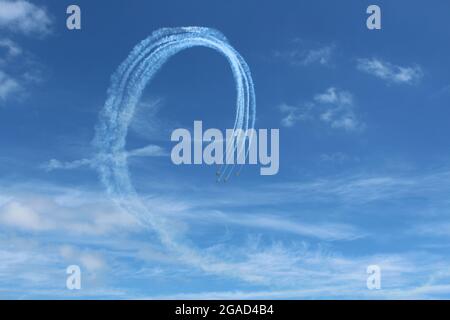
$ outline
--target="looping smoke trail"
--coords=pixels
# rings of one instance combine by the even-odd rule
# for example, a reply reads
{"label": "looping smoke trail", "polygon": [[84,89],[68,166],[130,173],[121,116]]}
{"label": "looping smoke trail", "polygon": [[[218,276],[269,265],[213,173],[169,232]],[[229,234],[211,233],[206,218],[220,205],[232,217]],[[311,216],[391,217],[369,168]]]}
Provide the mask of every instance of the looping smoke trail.
{"label": "looping smoke trail", "polygon": [[[158,30],[149,37],[137,45],[113,75],[105,104],[101,114],[94,141],[94,146],[99,150],[95,162],[102,180],[111,196],[118,201],[120,205],[138,218],[141,223],[154,229],[158,234],[163,244],[178,254],[183,261],[196,265],[207,271],[220,270],[225,272],[227,268],[224,263],[214,263],[214,259],[206,257],[181,244],[170,231],[169,224],[164,218],[154,213],[141,201],[132,184],[129,174],[125,149],[127,130],[143,91],[147,85],[168,59],[182,50],[197,46],[207,47],[215,50],[222,54],[229,62],[236,84],[237,97],[234,130],[240,129],[245,130],[254,127],[256,110],[254,87],[249,68],[244,60],[221,33],[212,29],[200,27],[185,27],[181,28],[166,28]],[[229,177],[233,169],[226,166],[220,174],[219,180],[223,177]]]}

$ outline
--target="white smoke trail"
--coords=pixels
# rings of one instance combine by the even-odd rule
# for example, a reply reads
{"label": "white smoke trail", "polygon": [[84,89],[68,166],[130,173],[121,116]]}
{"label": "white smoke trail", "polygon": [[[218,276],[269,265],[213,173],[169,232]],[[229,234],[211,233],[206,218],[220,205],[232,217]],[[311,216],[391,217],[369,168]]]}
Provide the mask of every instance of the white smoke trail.
{"label": "white smoke trail", "polygon": [[[250,71],[245,61],[235,49],[231,47],[226,38],[219,32],[212,29],[200,27],[186,27],[182,28],[167,28],[158,30],[149,37],[137,45],[113,75],[106,102],[100,116],[100,120],[96,130],[94,145],[98,151],[95,162],[102,180],[111,196],[125,209],[137,217],[142,224],[150,227],[157,232],[163,244],[176,253],[182,261],[201,268],[209,272],[223,272],[236,275],[233,266],[217,261],[212,257],[208,257],[188,247],[170,231],[170,222],[154,212],[143,203],[133,187],[129,174],[125,149],[127,131],[144,89],[167,60],[182,50],[197,46],[207,47],[215,50],[222,54],[229,62],[236,83],[237,99],[236,114],[234,129],[246,130],[254,127],[256,110],[255,95]],[[225,166],[218,179],[230,177],[233,168]]]}
{"label": "white smoke trail", "polygon": [[[38,166],[48,172],[56,170],[70,170],[77,169],[83,167],[97,168],[99,164],[98,158],[87,158],[71,161],[62,161],[55,159],[51,159],[51,160]],[[121,157],[133,158],[140,157],[156,157],[169,156],[169,152],[166,152],[161,146],[151,144],[146,146],[124,152]]]}

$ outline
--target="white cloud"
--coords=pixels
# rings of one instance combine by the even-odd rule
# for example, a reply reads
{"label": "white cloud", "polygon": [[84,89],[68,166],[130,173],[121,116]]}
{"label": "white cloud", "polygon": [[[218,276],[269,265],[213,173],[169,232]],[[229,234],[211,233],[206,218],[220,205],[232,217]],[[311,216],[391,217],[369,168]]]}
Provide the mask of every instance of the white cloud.
{"label": "white cloud", "polygon": [[50,224],[43,219],[38,213],[31,208],[22,204],[18,202],[12,201],[0,208],[0,224],[12,227],[16,227],[20,229],[35,231],[39,231],[46,230],[50,228]]}
{"label": "white cloud", "polygon": [[[21,98],[27,94],[24,88],[29,84],[42,82],[41,65],[35,61],[33,55],[24,50],[14,41],[8,38],[0,38],[0,105],[11,98]],[[0,15],[1,17],[2,4],[1,0],[0,1]],[[1,29],[1,21],[0,23],[0,31]]]}
{"label": "white cloud", "polygon": [[333,46],[326,46],[316,49],[312,49],[306,52],[305,57],[298,62],[302,65],[309,65],[314,63],[318,63],[322,65],[326,65],[330,62],[331,58],[334,48]]}
{"label": "white cloud", "polygon": [[152,98],[147,101],[141,102],[136,109],[130,125],[130,132],[142,138],[153,141],[164,141],[168,140],[173,129],[180,126],[175,123],[162,117],[159,113],[166,103],[164,98]]}
{"label": "white cloud", "polygon": [[72,194],[68,200],[60,195],[52,197],[43,195],[37,196],[10,196],[11,200],[0,206],[0,226],[27,231],[40,232],[44,232],[49,231],[63,233],[67,235],[102,235],[116,232],[118,230],[127,231],[131,231],[139,229],[139,225],[133,217],[125,213],[114,206],[94,199],[90,199],[93,195],[83,194],[83,200],[79,199],[77,205],[72,205],[78,195]]}
{"label": "white cloud", "polygon": [[231,291],[197,292],[155,296],[145,298],[151,300],[232,300],[289,299],[329,299],[333,297],[340,299],[419,299],[446,299],[450,291],[450,285],[442,284],[444,285],[434,285],[412,286],[407,288],[383,290],[368,290],[361,287],[354,287],[342,285],[330,285],[318,286],[314,288],[302,289],[280,290],[252,291],[239,290]]}
{"label": "white cloud", "polygon": [[326,124],[335,129],[342,129],[346,131],[358,131],[363,129],[364,125],[355,112],[355,105],[353,95],[349,92],[330,87],[323,93],[315,95],[312,102],[305,103],[304,105],[299,107],[283,104],[278,107],[283,116],[281,123],[283,127],[293,127],[298,121],[313,120],[318,120]]}
{"label": "white cloud", "polygon": [[[8,98],[22,96],[27,93],[24,89],[27,84],[40,82],[42,78],[40,65],[34,61],[31,54],[26,53],[15,41],[8,38],[0,38],[0,104],[4,103]],[[18,33],[28,35],[36,35],[40,37],[47,35],[51,30],[52,20],[45,9],[35,5],[28,1],[22,0],[0,0],[0,31],[4,34],[6,29],[12,33]]]}
{"label": "white cloud", "polygon": [[[46,194],[37,195],[35,191],[32,196],[18,195],[12,190],[6,193],[12,200],[0,210],[2,219],[0,226],[4,232],[19,228],[26,231],[37,231],[33,235],[52,235],[64,234],[65,241],[75,240],[82,245],[89,239],[88,243],[95,243],[94,239],[111,242],[120,234],[131,234],[134,230],[142,231],[141,225],[134,218],[102,200],[99,194],[60,189],[53,191],[40,185],[41,191]],[[288,247],[278,244],[268,247],[252,239],[238,249],[233,247],[217,252],[219,248],[215,246],[199,250],[191,246],[184,247],[184,232],[177,227],[184,212],[193,216],[200,211],[192,206],[181,206],[181,212],[173,213],[173,209],[179,206],[177,199],[161,199],[162,203],[152,198],[146,198],[147,205],[170,225],[163,226],[174,233],[181,242],[171,239],[171,243],[166,250],[178,257],[178,263],[196,270],[220,276],[227,276],[253,283],[267,284],[278,283],[290,284],[290,275],[297,268],[302,269],[297,264],[302,263],[309,254],[304,248]],[[278,221],[272,217],[267,216],[254,219],[249,216],[241,221],[238,217],[228,216],[225,221],[244,225],[253,228],[261,228],[317,237],[328,240],[358,238],[358,232],[346,226],[329,224],[321,226],[293,224],[288,221]],[[64,246],[59,253],[69,261],[76,257],[81,264],[93,271],[101,269],[106,263],[102,257],[90,251],[71,249]],[[148,246],[145,240],[140,242],[139,249]],[[166,239],[161,246],[168,244]]]}
{"label": "white cloud", "polygon": [[64,162],[56,159],[51,159],[46,163],[42,164],[41,167],[42,168],[47,171],[60,170],[69,170],[79,168],[85,166],[89,166],[93,163],[91,159],[81,159],[73,161]]}
{"label": "white cloud", "polygon": [[[207,221],[212,224],[217,224],[230,223],[257,229],[260,228],[285,234],[290,233],[301,236],[328,241],[345,240],[354,240],[365,236],[364,232],[360,231],[355,227],[350,225],[330,222],[326,223],[310,223],[300,222],[295,220],[283,218],[283,215],[276,216],[264,214],[247,214],[243,213],[235,214],[228,214],[224,212],[208,212],[203,214],[196,210],[195,214],[189,217],[193,220],[201,218],[203,222]],[[183,216],[186,217],[185,213]]]}
{"label": "white cloud", "polygon": [[13,41],[9,39],[5,38],[1,39],[0,40],[0,48],[2,48],[6,50],[6,56],[10,58],[15,57],[21,54],[22,52],[22,50],[20,46]]}
{"label": "white cloud", "polygon": [[59,248],[60,253],[63,258],[74,263],[80,263],[84,267],[90,272],[96,272],[101,270],[105,268],[107,264],[104,258],[100,253],[91,251],[84,251],[80,250],[73,246],[65,245]]}
{"label": "white cloud", "polygon": [[30,34],[45,35],[49,33],[52,24],[52,20],[46,10],[27,1],[23,0],[0,0],[0,28],[7,29],[12,32]]}
{"label": "white cloud", "polygon": [[[447,195],[450,191],[450,173],[447,169],[424,174],[411,173],[407,174],[397,172],[393,174],[384,173],[380,174],[369,174],[365,173],[340,175],[330,179],[320,178],[310,181],[273,184],[266,191],[260,190],[260,198],[252,199],[250,194],[244,194],[241,201],[248,199],[255,201],[263,201],[267,198],[267,203],[278,203],[277,199],[283,197],[283,203],[293,202],[300,206],[302,203],[307,204],[311,201],[317,203],[332,203],[337,206],[339,204],[354,208],[360,207],[364,210],[374,203],[382,203],[388,201],[399,201],[399,199],[411,199],[416,198],[427,199],[428,206],[420,206],[416,203],[403,204],[411,211],[407,213],[415,216],[440,215],[445,216],[447,211]],[[441,229],[436,229],[436,234],[445,232],[445,224],[441,224]],[[422,234],[426,230],[433,230],[431,226],[421,230]]]}
{"label": "white cloud", "polygon": [[129,151],[127,154],[128,157],[152,157],[167,156],[168,154],[163,148],[157,145],[147,145],[147,146]]}
{"label": "white cloud", "polygon": [[354,111],[354,102],[353,95],[346,91],[340,91],[333,87],[327,89],[325,93],[319,94],[314,97],[314,101],[319,104],[320,104],[323,109],[320,115],[320,119],[330,125],[332,128],[343,129],[347,131],[354,131],[362,128],[363,124],[359,120]]}
{"label": "white cloud", "polygon": [[[276,51],[274,54],[275,58],[284,60],[290,64],[296,66],[306,66],[314,64],[327,65],[331,62],[332,56],[335,49],[335,45],[327,45],[309,49],[303,49],[298,47],[283,51]],[[300,40],[295,40],[294,43],[298,46],[306,46],[305,42]]]}
{"label": "white cloud", "polygon": [[21,86],[18,82],[18,81],[1,70],[0,71],[0,100],[4,101],[12,95],[19,92],[21,90]]}
{"label": "white cloud", "polygon": [[13,236],[0,237],[0,297],[11,297],[15,294],[22,296],[26,295],[29,291],[43,289],[55,289],[55,279],[58,279],[58,270],[59,266],[53,254],[40,249],[35,241],[31,240],[19,239]]}
{"label": "white cloud", "polygon": [[407,67],[395,65],[385,61],[375,58],[369,59],[363,58],[365,59],[358,59],[357,64],[357,69],[361,71],[395,84],[414,84],[418,82],[422,78],[423,74],[422,69],[418,66],[411,66]]}
{"label": "white cloud", "polygon": [[450,237],[450,222],[446,220],[442,221],[429,223],[423,223],[420,225],[413,228],[412,232],[416,234],[418,234],[435,237]]}
{"label": "white cloud", "polygon": [[[90,159],[85,158],[72,161],[61,161],[56,159],[52,159],[45,163],[41,164],[41,168],[47,171],[60,170],[69,170],[76,169],[82,167],[90,167],[92,168],[96,166],[97,162],[96,158]],[[129,151],[126,151],[124,155],[129,158],[152,157],[159,157],[168,156],[169,154],[165,149],[157,145],[150,144],[141,148],[134,149]],[[116,155],[119,157],[121,155]]]}
{"label": "white cloud", "polygon": [[[276,246],[268,250],[262,250],[250,253],[256,260],[250,259],[249,263],[249,270],[252,270],[263,278],[268,277],[272,279],[270,290],[253,291],[240,290],[225,292],[213,292],[181,293],[170,295],[152,297],[156,299],[243,299],[310,298],[338,297],[343,298],[370,298],[374,299],[387,298],[413,298],[436,297],[450,293],[450,288],[442,278],[438,283],[429,281],[446,263],[439,263],[433,255],[421,254],[401,254],[375,255],[350,258],[318,251],[309,250],[287,251],[283,247]],[[375,263],[380,266],[382,273],[382,290],[368,290],[366,286],[367,275],[366,270],[367,266]]]}
{"label": "white cloud", "polygon": [[320,157],[319,157],[322,162],[329,163],[341,163],[345,162],[349,160],[358,160],[354,158],[352,158],[348,155],[342,152],[336,152],[334,153],[325,153],[320,155]]}
{"label": "white cloud", "polygon": [[312,106],[307,104],[301,107],[292,106],[284,103],[280,105],[279,104],[278,108],[283,115],[283,117],[281,121],[281,125],[285,127],[293,127],[296,123],[300,121],[304,121],[311,118],[310,114],[310,110]]}
{"label": "white cloud", "polygon": [[344,105],[348,106],[353,105],[353,99],[352,95],[348,92],[344,91],[339,91],[335,88],[334,87],[330,87],[323,93],[315,95],[314,100],[317,102],[327,104],[331,104]]}
{"label": "white cloud", "polygon": [[[446,281],[435,276],[448,261],[445,256],[399,253],[359,255],[352,252],[347,255],[340,254],[325,247],[312,247],[304,242],[304,234],[318,235],[325,239],[358,235],[359,231],[328,221],[322,224],[301,224],[283,216],[253,213],[247,216],[231,215],[224,217],[223,221],[254,228],[271,229],[300,236],[285,242],[261,241],[259,237],[247,237],[247,241],[235,241],[224,244],[214,242],[212,246],[202,244],[199,250],[181,234],[177,232],[179,243],[187,243],[189,250],[180,255],[176,250],[167,250],[149,234],[143,237],[139,233],[134,240],[121,236],[138,227],[134,223],[121,230],[120,226],[128,225],[116,215],[117,209],[103,201],[103,196],[88,191],[74,190],[55,187],[56,191],[38,183],[41,196],[36,193],[36,185],[30,186],[33,196],[18,195],[15,188],[3,189],[1,193],[10,199],[35,212],[42,220],[52,227],[48,230],[41,230],[42,238],[33,238],[28,234],[26,239],[41,239],[41,246],[14,246],[8,249],[4,244],[13,245],[8,235],[15,232],[13,225],[3,226],[0,235],[0,286],[4,280],[21,284],[30,290],[34,287],[25,280],[39,276],[29,271],[60,271],[74,261],[90,271],[99,274],[106,267],[105,275],[111,282],[121,273],[121,279],[149,279],[148,273],[136,274],[137,265],[144,264],[146,268],[151,268],[150,263],[155,261],[155,254],[146,257],[143,252],[146,248],[156,245],[173,258],[168,267],[158,260],[159,267],[172,273],[179,268],[195,277],[225,276],[240,280],[239,284],[244,288],[247,283],[261,285],[261,292],[241,291],[242,296],[339,297],[375,296],[380,297],[435,296],[447,290],[441,285]],[[330,181],[318,180],[310,184],[302,182],[292,186],[266,185],[247,190],[229,189],[233,207],[255,201],[260,206],[266,201],[272,202],[271,196],[282,202],[314,200],[321,196],[326,202],[335,195],[365,201],[393,196],[393,192],[409,192],[413,189],[421,187],[433,192],[425,182],[431,183],[430,179],[442,179],[448,186],[448,176],[439,175],[423,179],[415,183],[385,176],[370,177],[362,176]],[[193,202],[198,201],[205,206],[218,203],[218,197],[211,193],[205,198],[203,189],[199,198],[196,194],[178,194],[175,200],[165,199],[160,206],[149,201],[152,210],[165,217],[184,197]],[[379,264],[383,273],[383,290],[376,292],[368,291],[365,287],[367,277],[366,268],[370,264]],[[186,212],[194,216],[200,212],[192,229],[198,230],[198,223],[205,223],[210,229],[211,221],[205,221],[201,211],[192,205],[181,206],[180,212],[166,220],[172,230],[175,221]],[[64,237],[56,237],[58,243],[54,244],[49,238],[56,228],[64,233]],[[38,270],[33,256],[46,258]],[[135,263],[125,269],[121,258]],[[61,241],[74,241],[68,248]],[[28,213],[24,215],[33,216],[36,222],[36,215]],[[90,227],[78,228],[79,224]],[[59,256],[54,252],[57,245]],[[242,198],[235,196],[235,190]],[[358,203],[353,199],[349,204]]]}

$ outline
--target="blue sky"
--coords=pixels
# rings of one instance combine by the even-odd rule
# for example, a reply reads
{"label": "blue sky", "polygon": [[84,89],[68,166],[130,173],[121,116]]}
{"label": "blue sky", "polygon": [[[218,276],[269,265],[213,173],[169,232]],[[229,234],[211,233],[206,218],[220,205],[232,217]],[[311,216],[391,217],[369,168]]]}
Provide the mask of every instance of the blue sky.
{"label": "blue sky", "polygon": [[[370,31],[366,27],[368,1],[282,1],[278,3],[261,1],[76,1],[82,12],[82,31],[66,30],[66,9],[71,1],[0,0],[0,260],[0,298],[21,298],[339,298],[450,298],[450,201],[450,154],[448,147],[450,100],[448,2],[436,0],[426,5],[419,1],[375,1],[382,9],[382,30]],[[202,25],[221,31],[249,65],[255,85],[257,110],[256,128],[280,128],[280,172],[273,176],[259,176],[259,167],[249,166],[227,183],[217,183],[213,166],[175,166],[167,156],[131,157],[128,162],[134,185],[153,214],[167,221],[165,228],[189,251],[181,255],[162,244],[158,231],[143,226],[140,220],[119,206],[108,195],[90,161],[97,152],[91,144],[112,74],[134,46],[159,28]],[[170,59],[147,88],[129,128],[126,148],[130,150],[153,144],[170,153],[170,132],[177,127],[191,128],[194,120],[202,120],[206,128],[232,128],[235,106],[235,84],[226,59],[208,48],[191,48]],[[82,290],[66,290],[66,266],[78,264],[82,271]],[[367,266],[376,264],[381,268],[382,290],[367,290]],[[205,258],[200,263],[191,258],[199,255]]]}

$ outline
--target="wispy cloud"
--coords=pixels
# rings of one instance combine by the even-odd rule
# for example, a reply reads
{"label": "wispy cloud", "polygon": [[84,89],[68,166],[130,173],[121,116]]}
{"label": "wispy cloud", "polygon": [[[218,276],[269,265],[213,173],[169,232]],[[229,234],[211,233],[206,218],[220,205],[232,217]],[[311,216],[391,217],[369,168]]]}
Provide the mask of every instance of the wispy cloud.
{"label": "wispy cloud", "polygon": [[8,98],[15,93],[19,92],[22,88],[18,81],[1,70],[0,71],[0,100],[4,101]]}
{"label": "wispy cloud", "polygon": [[128,150],[127,156],[130,157],[154,157],[167,156],[169,155],[167,151],[166,151],[161,147],[157,145],[147,145],[147,146],[129,151]]}
{"label": "wispy cloud", "polygon": [[31,34],[41,36],[48,34],[50,32],[52,24],[52,19],[48,13],[44,8],[35,5],[29,1],[21,0],[0,0],[0,29],[6,29],[15,33],[21,33],[29,35]]}
{"label": "wispy cloud", "polygon": [[351,156],[343,152],[336,152],[332,153],[325,153],[321,154],[319,158],[321,162],[329,164],[342,164],[349,161],[354,162],[359,162],[359,158],[357,157]]}
{"label": "wispy cloud", "polygon": [[334,223],[330,221],[325,223],[308,223],[300,221],[296,219],[285,218],[281,210],[279,215],[261,213],[257,214],[247,214],[242,212],[236,213],[230,213],[226,211],[211,210],[205,211],[194,207],[185,212],[174,212],[170,215],[180,219],[184,219],[188,218],[191,224],[195,223],[199,218],[203,223],[207,223],[212,226],[218,224],[231,224],[235,226],[240,226],[247,227],[251,229],[260,229],[275,233],[290,234],[313,239],[317,239],[325,241],[349,241],[365,237],[367,234],[363,231],[351,225],[340,223]]}
{"label": "wispy cloud", "polygon": [[310,103],[305,104],[302,106],[293,106],[284,103],[278,106],[279,111],[282,113],[283,117],[281,121],[281,125],[285,127],[293,127],[296,123],[301,121],[305,121],[312,118],[312,113],[311,115],[313,105]]}
{"label": "wispy cloud", "polygon": [[450,237],[450,220],[446,219],[447,220],[422,223],[419,225],[413,227],[411,231],[415,234],[418,234],[433,237]]}
{"label": "wispy cloud", "polygon": [[[22,98],[26,93],[25,87],[30,84],[42,82],[42,68],[40,64],[36,62],[32,55],[25,50],[16,42],[9,37],[8,38],[2,37],[0,40],[0,105],[11,98]],[[37,36],[40,38],[50,33],[52,21],[46,10],[27,1],[21,0],[0,0],[0,29],[4,35],[9,30],[11,35],[18,33],[33,36]]]}
{"label": "wispy cloud", "polygon": [[296,39],[292,43],[292,47],[288,49],[284,50],[278,50],[274,52],[274,57],[281,60],[285,61],[290,64],[294,66],[308,66],[314,64],[325,65],[329,65],[332,59],[335,48],[334,44],[318,46],[312,48],[306,49],[310,45],[304,41]]}
{"label": "wispy cloud", "polygon": [[304,65],[308,65],[314,63],[318,63],[322,65],[326,65],[330,62],[334,48],[334,46],[325,46],[320,48],[314,49],[310,49],[306,54],[306,55],[303,60],[299,62]]}
{"label": "wispy cloud", "polygon": [[390,83],[399,84],[414,84],[420,81],[423,75],[423,72],[420,66],[417,65],[413,66],[399,66],[376,58],[366,59],[368,58],[357,59],[357,69],[361,71],[381,79],[385,80]]}
{"label": "wispy cloud", "polygon": [[349,131],[354,131],[362,128],[364,126],[357,117],[354,111],[355,105],[353,95],[347,91],[341,91],[333,87],[329,87],[325,92],[314,97],[314,101],[324,107],[325,109],[320,115],[320,119],[331,126],[332,128],[343,129]]}
{"label": "wispy cloud", "polygon": [[[0,50],[1,48],[4,49],[6,52],[6,57],[8,58],[12,58],[17,56],[21,54],[22,53],[22,49],[18,44],[11,40],[7,38],[3,38],[2,40],[0,37]],[[0,60],[1,64],[5,62],[2,60]]]}
{"label": "wispy cloud", "polygon": [[[252,188],[245,192],[229,190],[232,200],[231,208],[221,204],[222,211],[206,212],[205,207],[219,203],[213,189],[208,191],[209,197],[204,197],[204,190],[172,198],[144,197],[152,211],[168,219],[171,230],[175,228],[180,240],[189,244],[189,251],[177,256],[157,241],[147,241],[148,237],[153,239],[151,231],[143,228],[132,216],[114,206],[110,201],[99,193],[38,184],[41,194],[37,194],[35,185],[21,186],[0,190],[4,198],[0,212],[0,227],[4,236],[17,232],[27,232],[27,241],[35,240],[41,242],[32,246],[15,245],[15,250],[0,246],[0,286],[13,280],[18,281],[23,288],[54,288],[51,284],[56,269],[75,262],[97,275],[104,273],[107,277],[105,288],[119,276],[123,279],[158,277],[162,272],[177,273],[178,267],[198,277],[229,277],[239,281],[242,291],[219,292],[211,297],[304,297],[430,297],[448,294],[448,288],[442,287],[446,279],[439,273],[447,258],[424,253],[354,254],[343,254],[330,248],[308,244],[307,240],[318,240],[322,243],[336,240],[367,241],[360,229],[333,221],[307,223],[287,217],[279,211],[243,213],[235,208],[254,202],[260,207],[274,199],[284,203],[301,203],[312,199],[316,202],[330,201],[335,205],[341,198],[349,205],[355,206],[375,200],[388,199],[402,195],[433,193],[444,182],[449,186],[447,174],[432,174],[425,177],[353,176],[319,181],[276,184]],[[187,240],[190,232],[198,231],[198,225],[203,223],[213,230],[215,225],[244,227],[253,230],[244,237],[232,242],[194,245]],[[366,267],[372,263],[382,267],[382,292],[366,291]],[[28,281],[30,265],[38,267],[46,276],[38,279],[40,286]],[[48,240],[55,233],[64,233],[65,243],[54,246]],[[141,295],[129,291],[128,296],[146,297],[148,291]],[[277,232],[289,241],[274,240]],[[262,288],[259,293],[248,289],[248,285]],[[201,293],[194,293],[184,298],[201,297]],[[42,261],[36,266],[38,259],[30,263],[33,254]],[[139,237],[139,233],[150,232],[149,236]],[[136,268],[142,264],[146,265],[146,271]],[[150,270],[158,265],[164,271]],[[152,252],[154,246],[164,254]],[[165,272],[163,261],[170,264]],[[197,253],[203,256],[198,261]]]}
{"label": "wispy cloud", "polygon": [[[47,162],[40,165],[40,169],[41,168],[47,171],[60,170],[70,170],[82,167],[88,167],[95,168],[98,159],[94,158],[89,159],[85,158],[72,161],[61,161],[56,159],[52,159]],[[143,147],[134,149],[129,151],[122,155],[115,155],[119,157],[124,156],[129,158],[150,157],[162,157],[170,155],[165,149],[157,145],[152,144]]]}
{"label": "wispy cloud", "polygon": [[[107,242],[112,245],[116,234],[120,231],[122,237],[144,229],[134,218],[101,198],[98,194],[55,187],[44,190],[45,194],[18,194],[14,189],[4,193],[10,198],[0,209],[0,227],[4,232],[19,231],[28,232],[29,238],[36,238],[40,234],[49,236],[63,233],[66,240],[82,246],[86,243]],[[202,249],[202,258],[197,257],[197,248],[191,247],[173,260],[183,265],[211,275],[232,277],[250,283],[287,285],[292,282],[292,275],[297,274],[294,281],[300,281],[304,276],[316,274],[312,266],[310,271],[303,270],[302,264],[310,262],[315,265],[317,257],[302,245],[286,246],[280,243],[267,244],[251,236],[244,245],[224,247],[214,245]],[[277,230],[279,232],[330,240],[346,238],[357,239],[359,232],[345,225],[331,224],[321,226],[294,223],[268,216],[253,216],[240,217],[222,214],[222,221],[255,229]],[[161,202],[151,197],[146,200],[153,211],[165,217],[170,217],[171,229],[181,239],[185,238],[183,228],[174,230],[180,222],[180,218],[187,214],[194,217],[199,211],[193,206],[181,206],[179,214],[173,209],[178,207],[176,199],[166,199]],[[92,269],[101,269],[105,264],[103,258],[86,254],[75,254],[81,250],[64,247],[53,254],[67,258],[78,257],[83,264]],[[205,223],[205,215],[200,214],[199,218]],[[140,242],[140,249],[148,245],[144,242]],[[7,270],[11,277],[13,270]]]}
{"label": "wispy cloud", "polygon": [[166,103],[165,99],[158,97],[160,98],[152,98],[147,101],[141,102],[137,108],[136,108],[134,116],[130,124],[130,132],[142,138],[153,141],[157,141],[168,140],[173,129],[177,128],[176,124],[168,120],[164,120],[159,114],[160,110],[164,107]]}
{"label": "wispy cloud", "polygon": [[356,106],[354,102],[354,97],[350,92],[338,89],[334,87],[330,87],[323,93],[318,94],[314,96],[312,101],[306,103],[299,107],[283,104],[278,107],[283,116],[281,123],[284,127],[293,127],[298,121],[314,120],[318,120],[335,129],[342,129],[349,132],[362,130],[365,125],[359,118],[355,111]]}
{"label": "wispy cloud", "polygon": [[67,196],[60,195],[56,198],[42,195],[38,196],[17,195],[11,196],[9,201],[0,206],[0,227],[6,227],[10,229],[14,229],[33,232],[57,232],[75,235],[94,235],[107,234],[116,230],[124,230],[137,228],[138,224],[133,218],[114,206],[101,201],[95,202],[93,198],[93,194],[83,194],[84,199],[78,199],[78,203],[74,204],[75,197],[71,195],[70,202],[72,203],[67,203]]}
{"label": "wispy cloud", "polygon": [[50,226],[44,220],[39,217],[38,213],[31,208],[20,203],[13,201],[1,207],[0,208],[0,224],[12,227],[17,227],[21,229],[30,230],[47,230]]}
{"label": "wispy cloud", "polygon": [[[363,256],[351,259],[338,255],[332,255],[317,251],[306,251],[299,255],[299,263],[292,265],[274,248],[274,252],[261,252],[269,262],[269,270],[263,269],[261,273],[274,271],[271,267],[276,264],[276,258],[280,258],[282,263],[287,263],[292,272],[288,278],[292,281],[290,285],[286,283],[275,284],[268,290],[255,291],[251,290],[239,290],[219,292],[201,292],[185,293],[161,296],[157,295],[149,299],[264,299],[311,298],[396,299],[405,299],[441,297],[448,295],[450,291],[450,286],[444,284],[448,277],[435,278],[439,273],[439,269],[443,267],[432,255],[420,253],[416,254],[398,254]],[[382,290],[367,290],[366,285],[367,276],[366,271],[367,266],[375,263],[380,266],[382,273]],[[273,276],[280,275],[275,272]]]}
{"label": "wispy cloud", "polygon": [[86,166],[91,166],[94,164],[93,160],[89,159],[82,159],[71,161],[61,161],[56,159],[52,159],[45,163],[40,166],[41,168],[47,171],[60,170],[69,170],[78,168]]}
{"label": "wispy cloud", "polygon": [[430,96],[431,99],[447,99],[450,94],[450,84],[449,84],[441,86],[439,89],[433,90],[435,91],[431,93]]}
{"label": "wispy cloud", "polygon": [[74,246],[67,245],[61,246],[59,250],[62,257],[74,263],[77,263],[85,268],[89,272],[95,272],[101,270],[105,268],[107,264],[105,260],[100,253],[91,251],[84,250],[80,250]]}
{"label": "wispy cloud", "polygon": [[279,299],[349,299],[412,299],[445,299],[450,292],[450,285],[426,285],[412,286],[407,288],[383,290],[375,290],[371,291],[360,287],[352,287],[343,285],[335,286],[322,286],[314,288],[304,289],[253,291],[250,290],[218,291],[184,293],[169,295],[157,295],[143,298],[150,300],[232,300],[256,300]]}

